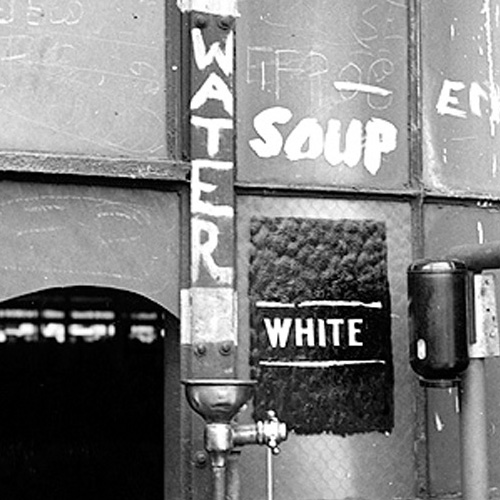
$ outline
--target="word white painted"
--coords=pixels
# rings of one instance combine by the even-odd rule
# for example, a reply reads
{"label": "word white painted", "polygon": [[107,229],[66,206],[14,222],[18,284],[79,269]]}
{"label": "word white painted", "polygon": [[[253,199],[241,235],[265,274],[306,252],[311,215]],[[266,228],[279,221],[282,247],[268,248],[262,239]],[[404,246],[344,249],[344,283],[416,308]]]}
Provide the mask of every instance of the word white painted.
{"label": "word white painted", "polygon": [[337,347],[342,345],[347,345],[351,347],[362,347],[363,343],[359,341],[358,336],[362,331],[363,319],[347,319],[340,318],[318,319],[308,318],[304,319],[300,318],[271,318],[265,317],[263,320],[270,345],[274,348],[278,347],[282,348],[286,347],[290,337],[291,331],[295,330],[292,339],[296,346],[301,347],[305,344],[310,347],[317,345],[320,347],[326,347],[328,339],[333,346]]}
{"label": "word white painted", "polygon": [[383,154],[387,154],[395,150],[397,146],[397,128],[391,122],[377,118],[370,119],[364,126],[360,120],[352,119],[349,124],[343,141],[341,132],[342,124],[340,120],[330,119],[326,126],[326,132],[316,118],[303,118],[294,127],[285,139],[276,125],[286,125],[293,117],[293,112],[287,108],[276,106],[262,111],[253,119],[254,127],[259,137],[249,140],[249,147],[261,158],[271,158],[280,155],[282,151],[290,161],[311,160],[317,159],[323,154],[325,160],[334,167],[343,163],[351,168],[356,166],[363,158],[363,165],[370,174],[376,175],[381,166]]}
{"label": "word white painted", "polygon": [[195,11],[224,16],[238,16],[237,0],[177,0],[177,7],[183,12]]}
{"label": "word white painted", "polygon": [[478,82],[473,82],[467,87],[464,82],[445,79],[442,84],[436,106],[437,113],[441,115],[446,115],[464,119],[468,118],[469,114],[479,117],[483,117],[482,103],[486,103],[489,108],[489,116],[492,123],[496,124],[500,123],[500,87],[495,83],[487,90],[481,86]]}

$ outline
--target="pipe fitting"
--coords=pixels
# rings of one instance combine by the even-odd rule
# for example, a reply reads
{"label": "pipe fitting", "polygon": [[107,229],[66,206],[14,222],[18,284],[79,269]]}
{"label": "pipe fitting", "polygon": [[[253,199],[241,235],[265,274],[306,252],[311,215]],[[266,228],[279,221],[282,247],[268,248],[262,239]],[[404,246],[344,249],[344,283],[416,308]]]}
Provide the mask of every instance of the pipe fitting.
{"label": "pipe fitting", "polygon": [[222,423],[207,423],[205,429],[205,448],[209,453],[214,452],[229,452],[233,447],[233,431],[230,424]]}
{"label": "pipe fitting", "polygon": [[264,421],[259,421],[254,424],[245,425],[241,425],[233,427],[233,441],[234,445],[239,446],[250,444],[266,445],[270,448],[273,454],[277,454],[280,452],[278,445],[287,438],[287,430],[286,425],[278,420],[274,411],[267,411],[268,419]]}

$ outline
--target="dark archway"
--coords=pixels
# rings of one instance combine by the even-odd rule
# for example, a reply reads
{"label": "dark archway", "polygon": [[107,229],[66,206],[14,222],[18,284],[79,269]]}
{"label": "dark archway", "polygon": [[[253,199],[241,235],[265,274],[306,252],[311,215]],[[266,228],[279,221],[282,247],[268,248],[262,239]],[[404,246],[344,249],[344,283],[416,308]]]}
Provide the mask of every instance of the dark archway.
{"label": "dark archway", "polygon": [[0,497],[12,500],[104,500],[119,498],[123,500],[159,500],[163,498],[164,386],[164,336],[177,334],[177,320],[162,307],[138,295],[106,288],[73,287],[54,289],[21,297],[0,304]]}

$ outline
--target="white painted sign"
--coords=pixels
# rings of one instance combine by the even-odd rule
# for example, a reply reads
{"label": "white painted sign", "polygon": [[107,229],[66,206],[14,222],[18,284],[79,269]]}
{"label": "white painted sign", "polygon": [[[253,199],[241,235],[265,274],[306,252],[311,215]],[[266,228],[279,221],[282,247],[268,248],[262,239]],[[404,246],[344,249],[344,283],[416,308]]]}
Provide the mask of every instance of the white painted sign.
{"label": "white painted sign", "polygon": [[288,160],[295,162],[302,160],[315,160],[322,156],[330,165],[335,166],[343,163],[352,168],[358,165],[361,161],[366,170],[375,176],[381,167],[383,155],[396,150],[398,130],[395,125],[386,120],[378,118],[372,118],[364,124],[358,119],[353,119],[346,125],[339,120],[329,119],[325,127],[320,124],[318,119],[310,117],[300,119],[285,138],[279,126],[287,124],[293,119],[293,112],[286,107],[276,106],[262,111],[253,120],[254,128],[258,136],[249,141],[250,148],[261,158],[270,158],[277,157],[283,152]]}

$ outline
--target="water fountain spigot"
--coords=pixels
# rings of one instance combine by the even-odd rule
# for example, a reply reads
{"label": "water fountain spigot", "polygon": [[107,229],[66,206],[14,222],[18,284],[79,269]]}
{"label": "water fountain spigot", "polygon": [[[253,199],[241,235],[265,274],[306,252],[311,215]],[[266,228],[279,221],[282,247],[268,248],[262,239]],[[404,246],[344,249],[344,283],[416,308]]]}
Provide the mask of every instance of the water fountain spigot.
{"label": "water fountain spigot", "polygon": [[226,484],[226,464],[228,455],[235,447],[250,444],[267,445],[274,454],[279,453],[278,444],[286,439],[287,435],[286,425],[277,419],[275,412],[269,411],[267,420],[245,425],[238,425],[230,422],[251,398],[257,381],[251,380],[219,379],[201,379],[197,380],[186,380],[182,382],[185,386],[187,399],[192,409],[206,421],[205,434],[205,449],[210,454],[214,480],[214,500],[225,500]]}

